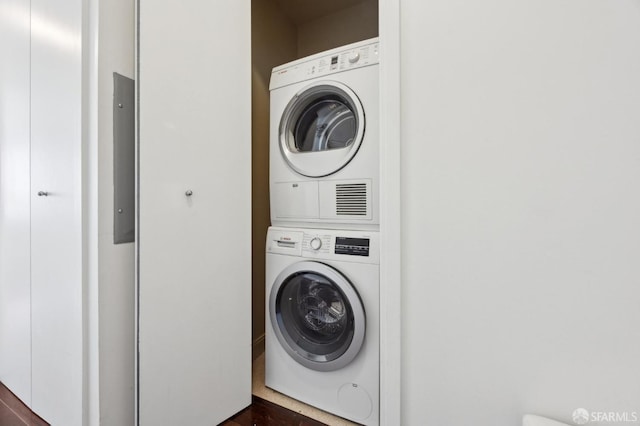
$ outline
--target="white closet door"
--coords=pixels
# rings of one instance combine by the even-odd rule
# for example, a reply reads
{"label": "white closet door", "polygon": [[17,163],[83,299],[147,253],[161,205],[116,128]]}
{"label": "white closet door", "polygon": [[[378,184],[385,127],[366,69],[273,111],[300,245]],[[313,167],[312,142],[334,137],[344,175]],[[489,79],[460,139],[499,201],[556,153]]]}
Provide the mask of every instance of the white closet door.
{"label": "white closet door", "polygon": [[140,425],[214,425],[250,404],[251,346],[251,234],[250,0],[197,0],[186,2],[166,0],[139,0],[139,307],[138,412]]}
{"label": "white closet door", "polygon": [[82,25],[82,0],[31,0],[31,179],[31,192],[32,220],[31,224],[32,274],[32,409],[53,425],[82,426],[83,347],[82,228],[81,183],[82,103],[81,33]]}
{"label": "white closet door", "polygon": [[0,380],[27,404],[31,404],[31,333],[30,282],[30,214],[29,102],[30,94],[30,21],[29,0],[0,0],[0,293]]}

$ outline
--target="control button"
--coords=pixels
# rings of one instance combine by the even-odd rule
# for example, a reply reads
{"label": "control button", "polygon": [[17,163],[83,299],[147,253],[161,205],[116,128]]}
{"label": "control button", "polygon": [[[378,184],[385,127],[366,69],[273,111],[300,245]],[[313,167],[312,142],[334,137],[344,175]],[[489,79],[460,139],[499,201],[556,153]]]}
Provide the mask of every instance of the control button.
{"label": "control button", "polygon": [[316,237],[314,237],[310,242],[310,247],[314,250],[319,250],[322,246],[322,241],[320,238]]}
{"label": "control button", "polygon": [[348,58],[348,61],[353,64],[354,63],[356,63],[360,58],[360,54],[356,52],[351,54],[350,54]]}

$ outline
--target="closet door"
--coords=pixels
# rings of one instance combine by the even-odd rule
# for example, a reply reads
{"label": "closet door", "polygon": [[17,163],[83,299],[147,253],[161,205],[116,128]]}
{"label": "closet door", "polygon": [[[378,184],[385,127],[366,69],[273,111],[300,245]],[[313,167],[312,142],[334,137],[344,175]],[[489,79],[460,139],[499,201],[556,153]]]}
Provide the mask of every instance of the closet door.
{"label": "closet door", "polygon": [[139,271],[138,413],[140,425],[214,425],[250,404],[251,370],[251,231],[250,0],[196,0],[188,2],[165,0],[139,0],[139,230],[138,241]]}
{"label": "closet door", "polygon": [[31,404],[31,338],[30,277],[30,160],[29,156],[30,44],[30,27],[29,0],[0,0],[0,294],[0,380],[27,404]]}
{"label": "closet door", "polygon": [[82,215],[81,197],[82,149],[82,60],[81,55],[82,0],[31,0],[31,208],[31,244],[32,360],[32,409],[53,425],[79,426],[83,424],[82,413],[83,360]]}

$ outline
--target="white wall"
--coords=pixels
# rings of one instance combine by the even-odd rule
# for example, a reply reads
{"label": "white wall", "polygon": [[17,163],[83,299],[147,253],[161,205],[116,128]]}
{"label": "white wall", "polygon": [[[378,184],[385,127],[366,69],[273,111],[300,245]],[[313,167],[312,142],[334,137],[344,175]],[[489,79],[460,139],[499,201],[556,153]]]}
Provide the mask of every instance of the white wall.
{"label": "white wall", "polygon": [[630,0],[449,1],[401,1],[402,74],[403,348],[403,425],[461,425],[517,426],[523,413],[532,412],[570,422],[573,409],[640,412],[640,113],[640,1]]}
{"label": "white wall", "polygon": [[113,181],[113,72],[134,78],[134,0],[110,0],[99,2],[98,97],[98,121],[99,253],[99,331],[100,357],[99,361],[100,405],[100,426],[117,426],[133,424],[134,420],[134,277],[134,243],[113,245],[113,212],[114,208]]}

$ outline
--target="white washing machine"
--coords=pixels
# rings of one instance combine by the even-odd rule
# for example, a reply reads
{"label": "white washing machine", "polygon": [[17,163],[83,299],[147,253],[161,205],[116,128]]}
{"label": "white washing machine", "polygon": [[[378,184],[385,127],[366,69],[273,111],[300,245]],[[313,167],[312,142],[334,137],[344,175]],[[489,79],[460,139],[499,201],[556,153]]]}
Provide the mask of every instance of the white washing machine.
{"label": "white washing machine", "polygon": [[323,410],[365,425],[377,425],[379,421],[379,237],[377,231],[347,231],[319,229],[280,228],[270,227],[267,235],[266,256],[265,385],[275,390]]}
{"label": "white washing machine", "polygon": [[286,64],[273,69],[270,84],[270,172],[271,218],[273,226],[323,227],[335,229],[378,229],[379,130],[378,125],[379,103],[378,38],[334,49]]}

